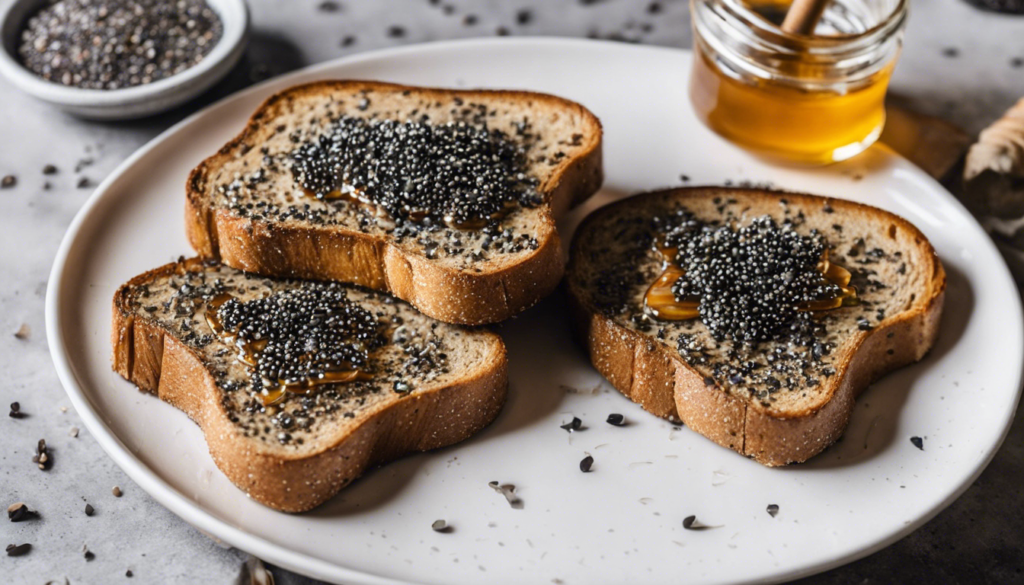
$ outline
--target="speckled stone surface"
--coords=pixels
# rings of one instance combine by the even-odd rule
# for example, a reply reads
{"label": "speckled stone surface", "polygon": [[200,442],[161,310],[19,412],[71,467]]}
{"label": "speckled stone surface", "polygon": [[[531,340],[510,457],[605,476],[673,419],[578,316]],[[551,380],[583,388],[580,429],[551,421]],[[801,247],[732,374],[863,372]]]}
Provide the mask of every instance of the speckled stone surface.
{"label": "speckled stone surface", "polygon": [[[0,419],[0,489],[4,507],[19,500],[41,513],[41,519],[18,524],[0,520],[0,544],[32,542],[32,552],[20,558],[0,557],[0,581],[22,584],[63,583],[235,583],[246,554],[223,548],[154,502],[122,473],[83,429],[75,439],[68,430],[82,426],[61,389],[48,355],[43,322],[43,298],[51,262],[66,227],[97,183],[138,147],[196,109],[255,81],[305,65],[365,50],[442,39],[500,34],[610,37],[668,46],[690,46],[688,3],[682,0],[503,0],[339,0],[336,11],[322,10],[322,0],[250,0],[255,33],[245,59],[226,80],[194,103],[158,117],[123,123],[92,123],[68,117],[30,99],[0,80],[0,175],[15,174],[18,184],[0,193],[0,405],[19,400],[25,419]],[[913,535],[859,562],[801,581],[808,584],[931,583],[1024,583],[1024,538],[1019,511],[1024,505],[1024,423],[1018,420],[1001,451],[975,485],[950,507]],[[979,131],[1024,93],[1024,19],[978,11],[960,0],[913,0],[905,49],[892,85],[920,111],[944,117],[973,133]],[[31,462],[37,440],[45,437],[55,457],[52,469],[40,472]],[[274,568],[279,585],[313,582]],[[13,336],[24,322],[31,331],[26,340]],[[41,172],[45,164],[57,165],[58,173],[46,176]],[[93,517],[85,516],[86,502],[96,508]],[[115,484],[125,492],[120,499],[111,494]],[[95,554],[93,561],[84,558],[83,545]]]}

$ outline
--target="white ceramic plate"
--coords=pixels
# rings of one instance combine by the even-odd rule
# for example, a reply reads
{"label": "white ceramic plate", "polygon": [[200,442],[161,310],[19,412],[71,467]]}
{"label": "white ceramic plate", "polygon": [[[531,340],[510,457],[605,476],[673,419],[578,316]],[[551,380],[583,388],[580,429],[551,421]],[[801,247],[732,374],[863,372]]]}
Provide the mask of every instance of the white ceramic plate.
{"label": "white ceramic plate", "polygon": [[[103,448],[143,489],[191,524],[241,549],[300,573],[349,584],[512,582],[538,583],[759,582],[796,578],[852,561],[903,537],[953,501],[977,477],[999,446],[1011,422],[1021,385],[1024,327],[1017,291],[1001,258],[982,230],[954,198],[918,169],[879,145],[849,163],[816,170],[779,169],[754,160],[704,129],[690,112],[685,88],[691,55],[683,51],[584,41],[525,39],[452,42],[390,50],[325,64],[266,83],[206,109],[167,132],[131,157],[101,185],[70,227],[54,265],[47,301],[47,325],[53,359],[74,405]],[[189,252],[182,230],[183,186],[189,169],[235,134],[263,98],[290,85],[315,79],[348,77],[442,86],[523,88],[551,92],[582,102],[600,117],[606,130],[606,189],[562,225],[568,231],[587,211],[627,193],[680,183],[682,173],[694,184],[751,181],[863,201],[901,214],[921,228],[934,243],[950,274],[945,313],[938,345],[924,361],[886,377],[863,395],[843,441],[806,465],[767,469],[646,413],[604,383],[570,339],[563,300],[557,295],[502,327],[512,363],[510,400],[496,423],[463,445],[401,460],[369,474],[313,513],[285,516],[250,501],[217,471],[197,427],[175,409],[137,391],[109,370],[109,307],[114,288],[132,276]],[[514,483],[525,505],[520,511],[487,486],[490,480]],[[715,530],[684,531],[680,521],[692,513]],[[587,430],[570,435],[558,427],[576,414]],[[616,429],[603,421],[610,412],[624,413],[631,425]],[[443,535],[430,530],[435,519],[446,519],[455,532]],[[589,452],[596,460],[592,474],[580,473],[578,463]],[[923,452],[910,443],[910,436],[924,437]],[[770,503],[781,507],[776,518],[765,512]]]}

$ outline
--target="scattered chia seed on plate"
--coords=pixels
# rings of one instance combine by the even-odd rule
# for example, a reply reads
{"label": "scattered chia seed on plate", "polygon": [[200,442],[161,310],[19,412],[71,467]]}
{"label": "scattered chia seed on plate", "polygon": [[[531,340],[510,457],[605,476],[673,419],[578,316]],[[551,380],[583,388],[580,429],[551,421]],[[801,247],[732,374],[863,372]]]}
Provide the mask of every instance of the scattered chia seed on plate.
{"label": "scattered chia seed on plate", "polygon": [[606,422],[611,425],[616,426],[625,426],[626,424],[623,414],[617,414],[613,413],[608,415]]}
{"label": "scattered chia seed on plate", "polygon": [[513,509],[523,509],[524,505],[522,500],[515,494],[516,485],[510,484],[501,484],[497,481],[492,481],[487,484],[494,490],[503,495]]}
{"label": "scattered chia seed on plate", "polygon": [[579,464],[580,470],[585,473],[591,472],[594,461],[594,459],[591,455],[587,455]]}
{"label": "scattered chia seed on plate", "polygon": [[719,528],[721,526],[712,526],[706,525],[697,520],[696,515],[692,515],[685,518],[682,523],[683,527],[688,530],[696,530],[694,531],[706,530],[715,528]]}
{"label": "scattered chia seed on plate", "polygon": [[172,76],[196,65],[205,58],[220,39],[223,31],[221,20],[204,0],[176,0],[172,2],[157,0],[60,0],[48,4],[28,20],[21,34],[18,55],[26,68],[46,80],[63,85],[86,89],[111,90],[148,84]]}
{"label": "scattered chia seed on plate", "polygon": [[573,417],[572,421],[559,426],[563,429],[570,433],[581,430],[582,428],[582,421],[577,417]]}

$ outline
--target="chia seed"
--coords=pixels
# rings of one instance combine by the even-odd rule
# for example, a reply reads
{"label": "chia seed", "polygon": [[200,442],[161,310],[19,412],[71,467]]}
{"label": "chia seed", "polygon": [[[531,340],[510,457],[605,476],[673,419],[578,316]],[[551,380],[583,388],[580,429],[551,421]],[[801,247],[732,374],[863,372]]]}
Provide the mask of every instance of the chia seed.
{"label": "chia seed", "polygon": [[594,461],[594,457],[587,455],[580,463],[579,465],[581,472],[586,473],[591,472]]}
{"label": "chia seed", "polygon": [[559,426],[564,430],[570,433],[581,430],[582,428],[582,420],[574,416],[571,421]]}
{"label": "chia seed", "polygon": [[7,556],[12,557],[22,556],[26,554],[31,551],[32,545],[29,543],[24,543],[19,545],[11,544],[7,545],[6,550]]}
{"label": "chia seed", "polygon": [[24,503],[18,502],[8,507],[7,511],[9,520],[14,523],[34,520],[39,518],[38,512],[29,509]]}
{"label": "chia seed", "polygon": [[55,83],[85,89],[112,90],[148,84],[172,76],[194,66],[204,59],[221,38],[223,29],[220,19],[204,0],[178,0],[171,2],[156,0],[60,0],[48,3],[29,19],[21,32],[18,56],[25,67],[42,78]]}
{"label": "chia seed", "polygon": [[37,444],[36,454],[32,458],[33,463],[37,464],[39,469],[45,471],[49,470],[52,466],[53,460],[52,454],[49,450],[44,439],[40,439]]}

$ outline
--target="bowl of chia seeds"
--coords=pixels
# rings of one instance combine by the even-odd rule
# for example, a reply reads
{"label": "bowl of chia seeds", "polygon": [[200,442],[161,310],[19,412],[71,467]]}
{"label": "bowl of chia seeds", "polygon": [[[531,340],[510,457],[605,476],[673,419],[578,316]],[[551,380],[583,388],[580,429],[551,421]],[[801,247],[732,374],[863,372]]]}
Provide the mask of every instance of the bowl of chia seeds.
{"label": "bowl of chia seeds", "polygon": [[20,90],[75,115],[95,119],[131,119],[162,112],[188,101],[224,77],[243,55],[248,38],[249,14],[244,0],[14,0],[0,14],[0,72]]}

